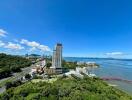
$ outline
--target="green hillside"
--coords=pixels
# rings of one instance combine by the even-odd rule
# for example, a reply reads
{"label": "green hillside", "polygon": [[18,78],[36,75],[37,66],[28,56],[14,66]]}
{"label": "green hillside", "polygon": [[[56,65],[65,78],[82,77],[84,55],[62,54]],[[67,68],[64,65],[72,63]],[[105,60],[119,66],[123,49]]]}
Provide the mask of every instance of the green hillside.
{"label": "green hillside", "polygon": [[60,78],[56,81],[52,83],[40,82],[36,83],[30,82],[28,82],[20,86],[8,89],[6,92],[1,95],[0,96],[0,100],[132,100],[132,97],[131,97],[125,93],[119,90],[109,86],[103,81],[97,78],[90,78],[85,76],[85,78],[84,79],[80,79],[74,76],[71,78]]}
{"label": "green hillside", "polygon": [[21,70],[21,68],[27,67],[31,65],[31,61],[19,56],[6,55],[6,54],[1,53],[0,56],[0,79],[11,76],[12,73],[16,72],[20,72]]}

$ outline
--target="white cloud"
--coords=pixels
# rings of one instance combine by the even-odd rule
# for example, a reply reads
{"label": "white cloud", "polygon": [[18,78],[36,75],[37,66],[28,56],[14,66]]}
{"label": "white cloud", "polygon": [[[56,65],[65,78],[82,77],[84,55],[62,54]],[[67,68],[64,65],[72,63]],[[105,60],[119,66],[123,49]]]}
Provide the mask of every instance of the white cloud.
{"label": "white cloud", "polygon": [[5,45],[5,43],[1,41],[0,42],[0,47],[6,46]]}
{"label": "white cloud", "polygon": [[49,47],[41,44],[37,42],[33,41],[29,41],[24,39],[22,39],[20,43],[23,44],[27,45],[27,46],[31,47],[30,50],[30,51],[37,50],[37,49],[45,52],[46,51],[51,51]]}
{"label": "white cloud", "polygon": [[8,42],[8,44],[3,47],[6,48],[16,50],[21,50],[25,48],[19,44],[11,43],[13,42]]}
{"label": "white cloud", "polygon": [[38,47],[40,44],[34,41],[31,42],[27,40],[23,39],[21,41],[22,44],[26,44],[27,46],[34,47]]}
{"label": "white cloud", "polygon": [[38,48],[43,51],[50,51],[49,47],[44,45],[39,45],[39,47]]}
{"label": "white cloud", "polygon": [[37,48],[33,47],[28,50],[31,52],[32,52],[36,50],[36,49]]}
{"label": "white cloud", "polygon": [[122,52],[110,52],[105,54],[108,56],[120,56],[125,54]]}
{"label": "white cloud", "polygon": [[10,42],[6,43],[2,41],[0,41],[0,47],[13,50],[20,50],[24,49],[24,47],[17,43],[18,44]]}
{"label": "white cloud", "polygon": [[1,37],[5,37],[7,33],[5,30],[1,29],[0,30],[0,35]]}

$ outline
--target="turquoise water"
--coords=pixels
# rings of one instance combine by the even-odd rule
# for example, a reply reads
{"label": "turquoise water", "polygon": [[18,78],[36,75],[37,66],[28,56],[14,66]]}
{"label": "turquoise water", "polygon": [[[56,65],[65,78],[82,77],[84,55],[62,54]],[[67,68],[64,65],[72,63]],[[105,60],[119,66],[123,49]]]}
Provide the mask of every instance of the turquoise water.
{"label": "turquoise water", "polygon": [[[65,57],[67,58],[63,58],[67,61],[90,61],[98,63],[100,66],[99,68],[95,69],[92,70],[92,74],[93,73],[100,77],[114,77],[123,79],[128,80],[132,80],[132,60],[127,60],[123,59],[125,60],[121,59],[123,60],[119,59],[110,59],[94,58],[77,58]],[[120,81],[108,81],[106,82],[111,83],[117,85],[117,89],[118,88],[126,92],[131,95],[132,95],[132,83],[128,83]]]}

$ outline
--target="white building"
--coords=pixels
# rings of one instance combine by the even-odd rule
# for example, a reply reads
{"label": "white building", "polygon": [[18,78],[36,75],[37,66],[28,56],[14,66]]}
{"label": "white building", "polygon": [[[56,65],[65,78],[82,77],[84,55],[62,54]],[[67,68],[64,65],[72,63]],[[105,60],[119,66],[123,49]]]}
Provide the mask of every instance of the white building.
{"label": "white building", "polygon": [[64,74],[67,76],[71,76],[71,74],[73,74],[78,77],[83,78],[82,72],[83,73],[89,76],[90,77],[95,77],[97,75],[93,74],[89,74],[88,71],[87,67],[82,67],[84,68],[77,67],[76,70],[71,70],[68,72]]}

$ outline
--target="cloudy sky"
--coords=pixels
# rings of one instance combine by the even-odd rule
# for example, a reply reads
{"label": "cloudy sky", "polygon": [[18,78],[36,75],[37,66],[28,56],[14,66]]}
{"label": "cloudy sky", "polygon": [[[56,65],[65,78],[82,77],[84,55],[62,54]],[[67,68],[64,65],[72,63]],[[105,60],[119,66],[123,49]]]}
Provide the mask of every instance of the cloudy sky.
{"label": "cloudy sky", "polygon": [[105,57],[128,58],[132,58],[132,1],[128,0],[18,0],[0,0],[0,52],[15,54],[36,53],[40,54],[52,52],[54,45],[58,42],[63,44],[63,56],[99,57]]}
{"label": "cloudy sky", "polygon": [[30,54],[32,53],[45,54],[45,53],[48,54],[52,53],[51,49],[47,46],[39,43],[35,41],[31,41],[24,39],[19,39],[19,40],[15,38],[12,38],[8,37],[8,34],[10,34],[6,31],[2,29],[0,29],[0,40],[1,38],[0,43],[1,52],[5,53],[18,55],[18,54],[22,55],[23,54],[30,53]]}

